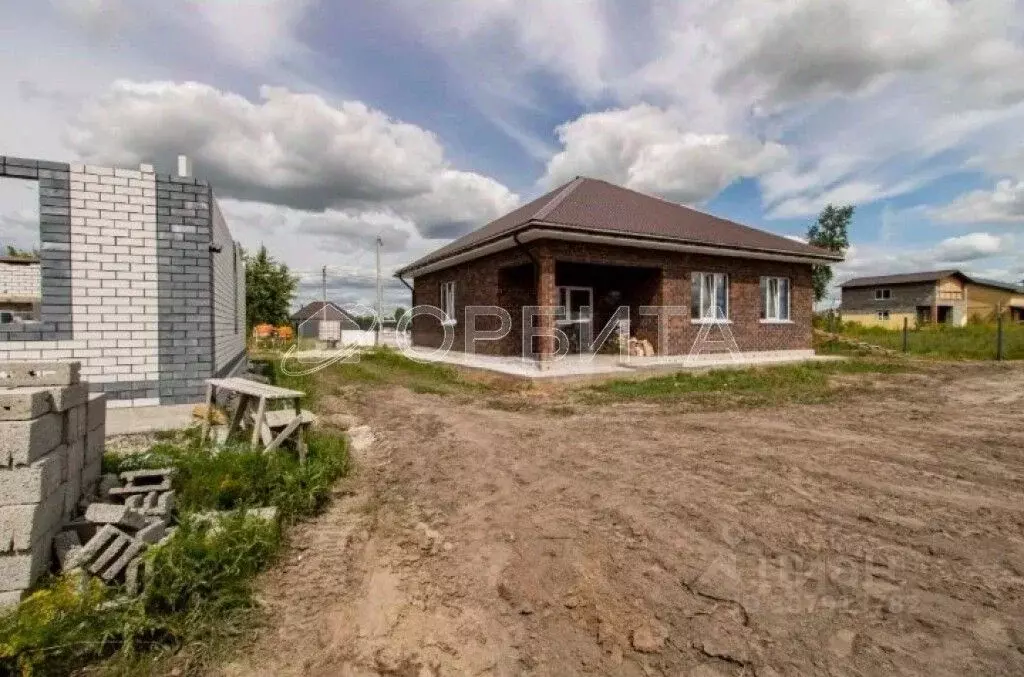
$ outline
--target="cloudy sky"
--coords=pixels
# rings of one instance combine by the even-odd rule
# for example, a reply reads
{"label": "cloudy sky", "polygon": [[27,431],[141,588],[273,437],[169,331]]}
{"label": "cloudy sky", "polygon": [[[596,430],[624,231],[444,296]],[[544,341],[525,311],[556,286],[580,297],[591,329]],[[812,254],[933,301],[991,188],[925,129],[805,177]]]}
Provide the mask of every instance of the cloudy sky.
{"label": "cloudy sky", "polygon": [[[195,173],[210,180],[236,237],[249,249],[262,243],[303,276],[302,301],[318,296],[320,266],[329,266],[331,296],[341,302],[373,302],[374,236],[383,237],[385,273],[578,174],[599,177],[782,234],[800,235],[828,202],[856,204],[852,251],[837,276],[953,266],[993,278],[1022,279],[1024,270],[1024,5],[1010,0],[690,0],[444,0],[6,0],[1,5],[0,154],[133,166],[147,161],[169,171],[178,152],[193,156]],[[31,195],[5,181],[0,187],[0,234],[4,243],[32,240]],[[389,279],[386,302],[408,305],[406,288]]]}

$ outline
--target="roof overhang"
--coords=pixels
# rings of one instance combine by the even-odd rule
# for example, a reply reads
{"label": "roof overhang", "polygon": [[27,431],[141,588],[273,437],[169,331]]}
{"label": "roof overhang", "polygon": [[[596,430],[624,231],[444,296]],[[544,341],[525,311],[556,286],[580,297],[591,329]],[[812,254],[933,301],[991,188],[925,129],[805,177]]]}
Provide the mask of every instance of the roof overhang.
{"label": "roof overhang", "polygon": [[396,272],[396,276],[416,277],[516,247],[521,244],[542,239],[548,239],[595,244],[738,258],[809,264],[833,264],[843,261],[843,256],[811,256],[776,250],[747,249],[648,237],[640,237],[630,234],[620,234],[609,231],[594,232],[575,229],[560,228],[555,224],[538,223],[508,235],[418,266],[409,266]]}

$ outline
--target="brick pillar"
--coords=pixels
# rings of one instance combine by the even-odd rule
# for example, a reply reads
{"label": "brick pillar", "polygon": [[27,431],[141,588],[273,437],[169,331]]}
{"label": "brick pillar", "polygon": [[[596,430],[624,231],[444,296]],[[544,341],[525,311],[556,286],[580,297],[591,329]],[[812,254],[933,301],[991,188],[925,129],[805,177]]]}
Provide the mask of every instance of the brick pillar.
{"label": "brick pillar", "polygon": [[538,264],[537,277],[537,305],[541,307],[538,319],[539,349],[539,359],[543,361],[549,360],[554,352],[555,346],[554,332],[555,326],[555,320],[554,309],[558,304],[555,277],[555,261],[550,252],[543,249],[537,253]]}

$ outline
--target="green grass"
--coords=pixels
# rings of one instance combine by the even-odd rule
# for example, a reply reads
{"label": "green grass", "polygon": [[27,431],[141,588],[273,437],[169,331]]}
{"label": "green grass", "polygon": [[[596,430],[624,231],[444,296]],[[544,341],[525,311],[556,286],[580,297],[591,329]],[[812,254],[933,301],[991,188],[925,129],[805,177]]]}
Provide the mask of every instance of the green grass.
{"label": "green grass", "polygon": [[[198,670],[234,637],[252,626],[254,576],[273,562],[282,542],[280,525],[245,516],[241,508],[275,505],[284,524],[317,513],[329,498],[332,484],[349,469],[345,439],[320,433],[310,435],[307,464],[302,465],[288,452],[267,454],[229,447],[216,454],[198,442],[198,435],[192,430],[162,437],[149,451],[132,456],[105,456],[104,472],[116,472],[136,468],[174,466],[179,470],[174,480],[180,523],[173,539],[146,550],[146,583],[142,595],[133,599],[118,598],[116,592],[94,580],[84,582],[64,576],[45,583],[13,612],[0,617],[0,674],[66,674],[91,662],[113,657],[101,666],[106,673],[125,674],[152,672],[156,661],[185,646],[190,666]],[[214,529],[188,518],[190,513],[211,510],[235,510]]]}
{"label": "green grass", "polygon": [[[944,325],[911,330],[908,337],[908,352],[912,355],[938,359],[973,360],[991,360],[995,358],[997,330],[994,324],[970,324],[963,327],[955,327]],[[892,330],[876,327],[865,327],[848,324],[842,327],[842,334],[862,341],[899,351],[902,351],[902,330]],[[1004,359],[1024,359],[1024,324],[1012,324],[1008,322],[1004,324]]]}
{"label": "green grass", "polygon": [[907,366],[897,361],[842,360],[746,369],[719,369],[701,373],[684,372],[641,380],[617,380],[593,386],[584,391],[584,398],[593,401],[638,400],[686,400],[699,405],[715,406],[725,404],[747,405],[752,406],[789,403],[811,403],[828,401],[835,394],[829,379],[835,375],[898,373],[907,370]]}
{"label": "green grass", "polygon": [[359,354],[356,361],[333,364],[321,371],[305,376],[291,376],[284,374],[279,361],[273,363],[278,382],[286,387],[293,387],[307,391],[314,398],[320,394],[319,390],[325,383],[366,388],[397,386],[406,387],[415,392],[444,395],[477,393],[489,389],[485,385],[463,378],[455,368],[439,364],[415,361],[390,348],[384,347],[365,351]]}

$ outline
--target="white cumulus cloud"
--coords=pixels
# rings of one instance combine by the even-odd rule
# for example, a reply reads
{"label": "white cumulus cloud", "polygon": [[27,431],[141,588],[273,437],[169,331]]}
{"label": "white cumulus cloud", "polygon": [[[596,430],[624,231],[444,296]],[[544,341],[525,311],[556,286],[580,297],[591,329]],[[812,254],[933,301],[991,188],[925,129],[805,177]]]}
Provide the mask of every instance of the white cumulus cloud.
{"label": "white cumulus cloud", "polygon": [[672,111],[645,104],[627,108],[587,114],[558,127],[558,135],[563,147],[548,163],[543,182],[551,186],[580,175],[598,177],[644,192],[660,195],[679,202],[692,203],[707,200],[739,178],[757,176],[785,160],[787,153],[782,145],[729,134],[703,134],[690,131],[683,117]]}
{"label": "white cumulus cloud", "polygon": [[295,93],[283,88],[263,87],[258,102],[200,83],[118,81],[104,94],[92,100],[73,122],[67,137],[69,145],[87,161],[129,166],[148,160],[166,166],[180,152],[194,157],[196,173],[210,180],[221,195],[309,210],[354,209],[391,211],[416,223],[427,236],[451,236],[485,223],[515,205],[519,198],[492,178],[452,169],[445,158],[443,147],[434,134],[415,125],[399,121],[358,101],[331,102],[318,95]]}

